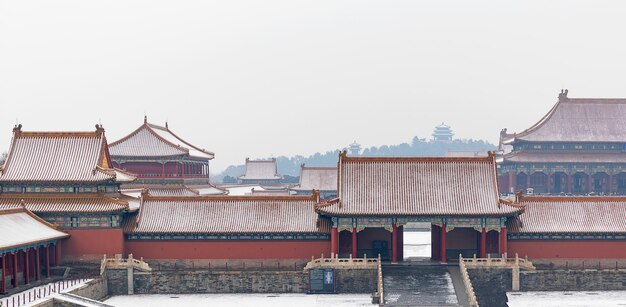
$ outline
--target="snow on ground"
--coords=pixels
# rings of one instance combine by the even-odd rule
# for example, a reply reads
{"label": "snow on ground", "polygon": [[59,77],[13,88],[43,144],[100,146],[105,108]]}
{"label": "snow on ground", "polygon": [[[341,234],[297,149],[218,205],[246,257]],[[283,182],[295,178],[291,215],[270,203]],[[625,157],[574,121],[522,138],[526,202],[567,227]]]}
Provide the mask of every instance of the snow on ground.
{"label": "snow on ground", "polygon": [[593,291],[571,292],[565,292],[539,291],[537,292],[508,292],[507,296],[509,300],[508,305],[511,307],[531,306],[536,307],[576,306],[595,306],[599,307],[622,306],[626,306],[626,291]]}
{"label": "snow on ground", "polygon": [[104,303],[120,307],[155,307],[188,306],[190,307],[201,306],[265,307],[290,307],[294,306],[303,307],[309,307],[328,306],[341,307],[372,306],[370,295],[366,294],[359,295],[351,294],[336,294],[318,295],[296,294],[191,294],[187,295],[147,295],[115,296],[103,302]]}
{"label": "snow on ground", "polygon": [[417,257],[431,257],[431,235],[430,231],[404,231],[403,235],[404,251],[404,258]]}

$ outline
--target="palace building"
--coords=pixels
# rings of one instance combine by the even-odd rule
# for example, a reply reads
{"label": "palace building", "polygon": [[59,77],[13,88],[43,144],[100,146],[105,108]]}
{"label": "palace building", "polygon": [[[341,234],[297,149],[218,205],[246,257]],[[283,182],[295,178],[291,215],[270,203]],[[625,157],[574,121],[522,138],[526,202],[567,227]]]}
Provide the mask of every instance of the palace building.
{"label": "palace building", "polygon": [[626,194],[626,99],[570,98],[566,89],[560,93],[557,102],[549,112],[535,124],[522,132],[510,134],[505,128],[500,135],[500,149],[503,154],[499,169],[500,193],[509,193],[531,189],[534,194],[568,194],[579,195],[594,194],[599,195]]}
{"label": "palace building", "polygon": [[301,167],[298,185],[295,186],[289,189],[299,195],[309,195],[314,190],[319,191],[322,199],[326,199],[335,198],[337,195],[337,167],[308,167],[302,164]]}
{"label": "palace building", "polygon": [[170,130],[167,123],[164,127],[149,123],[144,116],[144,123],[134,131],[125,137],[110,144],[111,158],[115,167],[120,168],[137,175],[138,179],[135,184],[158,184],[162,185],[175,184],[180,185],[209,184],[209,161],[214,158],[214,153],[195,146],[184,140]]}
{"label": "palace building", "polygon": [[277,185],[281,183],[282,177],[278,173],[276,159],[274,158],[267,160],[251,160],[248,158],[246,158],[245,169],[245,173],[237,178],[240,184],[267,185]]}
{"label": "palace building", "polygon": [[119,193],[121,184],[131,182],[136,179],[132,174],[113,168],[103,127],[97,125],[95,131],[87,132],[30,132],[21,130],[21,124],[13,128],[13,137],[8,156],[0,171],[0,209],[14,209],[25,208],[69,235],[69,237],[53,245],[59,261],[80,261],[90,259],[100,259],[104,253],[123,253],[123,235],[121,224],[125,213],[133,210],[124,196]]}
{"label": "palace building", "polygon": [[319,194],[315,193],[309,196],[256,196],[161,196],[143,195],[141,208],[138,213],[129,216],[125,223],[126,251],[150,260],[195,259],[227,260],[231,259],[264,259],[281,260],[288,259],[301,260],[324,254],[329,255],[330,220],[317,215],[314,210],[315,204],[319,202]]}
{"label": "palace building", "polygon": [[449,258],[458,258],[459,253],[469,257],[475,254],[483,257],[489,254],[502,254],[507,252],[507,234],[506,221],[524,212],[523,208],[500,200],[497,189],[495,156],[491,153],[488,157],[470,158],[379,157],[349,157],[344,151],[339,158],[339,176],[338,198],[320,204],[315,208],[319,214],[332,219],[331,242],[331,252],[343,256],[361,257],[365,255],[375,257],[380,254],[382,258],[395,262],[403,259],[403,226],[409,222],[426,222],[431,224],[432,248],[432,258],[444,262]]}
{"label": "palace building", "polygon": [[22,284],[29,284],[31,280],[38,281],[42,279],[42,272],[45,277],[50,277],[50,266],[58,264],[58,250],[59,241],[69,237],[67,233],[60,231],[54,226],[33,214],[22,206],[12,209],[0,209],[0,263],[1,273],[0,294],[5,293],[8,285],[15,288]]}

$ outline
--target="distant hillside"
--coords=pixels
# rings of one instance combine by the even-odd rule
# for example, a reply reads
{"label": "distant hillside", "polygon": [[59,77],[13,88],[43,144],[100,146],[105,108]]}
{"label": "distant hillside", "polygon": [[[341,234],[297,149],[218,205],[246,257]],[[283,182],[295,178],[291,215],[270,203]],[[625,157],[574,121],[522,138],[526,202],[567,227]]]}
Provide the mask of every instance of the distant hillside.
{"label": "distant hillside", "polygon": [[[396,145],[385,145],[378,147],[370,147],[360,151],[360,156],[445,156],[448,151],[482,151],[495,150],[496,146],[488,142],[481,140],[456,140],[445,142],[428,141],[414,137],[411,143],[404,143]],[[279,173],[284,176],[299,176],[300,165],[304,163],[308,166],[336,166],[340,149],[320,153],[316,153],[310,156],[306,157],[299,155],[291,157],[281,156],[276,158]],[[245,170],[245,164],[230,166],[221,173],[213,177],[213,182],[221,182],[224,177],[229,176],[231,180],[243,174]]]}

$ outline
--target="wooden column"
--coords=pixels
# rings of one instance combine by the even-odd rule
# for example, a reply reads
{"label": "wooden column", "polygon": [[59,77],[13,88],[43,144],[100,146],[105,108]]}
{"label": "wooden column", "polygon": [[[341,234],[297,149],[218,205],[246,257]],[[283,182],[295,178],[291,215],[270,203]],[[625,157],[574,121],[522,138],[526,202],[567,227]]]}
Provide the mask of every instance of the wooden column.
{"label": "wooden column", "polygon": [[24,276],[25,284],[29,284],[30,282],[30,269],[29,265],[30,261],[30,249],[29,251],[28,249],[24,251],[24,273],[23,271]]}
{"label": "wooden column", "polygon": [[502,227],[500,233],[500,255],[503,256],[506,252],[507,254],[507,231],[506,227]]}
{"label": "wooden column", "polygon": [[396,263],[397,261],[397,250],[398,242],[397,235],[397,227],[396,223],[393,223],[392,226],[392,263]]}
{"label": "wooden column", "polygon": [[555,175],[551,173],[547,173],[549,174],[546,174],[546,190],[548,194],[552,193],[553,190],[552,185],[551,183],[554,176]]}
{"label": "wooden column", "polygon": [[60,241],[57,241],[55,247],[55,266],[60,266],[62,262],[62,258],[61,243]]}
{"label": "wooden column", "polygon": [[40,247],[37,247],[35,251],[35,255],[36,261],[35,261],[36,279],[37,281],[41,280],[41,270],[40,263],[41,259],[40,254]]}
{"label": "wooden column", "polygon": [[332,228],[331,231],[331,254],[332,256],[336,256],[338,252],[339,243],[338,240],[338,229],[336,228]]}
{"label": "wooden column", "polygon": [[509,171],[508,177],[509,189],[507,192],[510,193],[515,193],[516,187],[516,175],[514,171]]}
{"label": "wooden column", "polygon": [[0,293],[0,294],[4,294],[6,291],[5,287],[6,281],[6,254],[2,254],[1,257],[1,268],[2,272],[1,276]]}
{"label": "wooden column", "polygon": [[353,258],[357,258],[357,231],[356,227],[353,227],[352,230],[352,256]]}
{"label": "wooden column", "polygon": [[445,263],[447,262],[446,255],[446,225],[447,224],[443,223],[441,228],[440,243],[440,253],[441,263]]}
{"label": "wooden column", "polygon": [[182,177],[186,176],[185,175],[185,164],[183,161],[181,164],[182,174],[181,178]]}
{"label": "wooden column", "polygon": [[162,163],[162,172],[161,177],[165,177],[165,164],[167,163]]}
{"label": "wooden column", "polygon": [[486,228],[484,227],[482,227],[480,239],[480,246],[479,257],[481,258],[485,258],[486,256]]}
{"label": "wooden column", "polygon": [[566,189],[567,193],[572,193],[573,187],[572,187],[573,185],[572,174],[566,174]]}
{"label": "wooden column", "polygon": [[48,243],[45,248],[46,266],[46,277],[48,278],[52,277],[50,275],[50,255],[49,248],[50,250],[50,246]]}
{"label": "wooden column", "polygon": [[591,174],[588,174],[587,179],[587,193],[591,193],[592,192],[592,188],[593,174],[589,173]]}
{"label": "wooden column", "polygon": [[612,174],[608,174],[609,177],[608,182],[608,194],[611,194],[613,190],[613,176]]}
{"label": "wooden column", "polygon": [[17,253],[19,252],[14,252],[16,253],[13,253],[12,261],[13,271],[13,287],[16,288],[18,287],[18,258]]}

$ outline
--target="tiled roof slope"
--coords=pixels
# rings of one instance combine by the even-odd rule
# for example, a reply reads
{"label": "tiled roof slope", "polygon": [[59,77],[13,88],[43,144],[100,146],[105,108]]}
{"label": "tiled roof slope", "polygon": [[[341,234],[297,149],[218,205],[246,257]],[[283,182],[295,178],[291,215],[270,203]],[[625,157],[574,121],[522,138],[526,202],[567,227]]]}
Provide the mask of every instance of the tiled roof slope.
{"label": "tiled roof slope", "polygon": [[19,208],[23,205],[30,211],[38,213],[79,212],[91,213],[100,212],[117,212],[129,209],[128,202],[117,198],[109,197],[98,194],[64,194],[60,193],[48,194],[41,193],[37,194],[10,194],[6,193],[0,195],[0,208],[9,209]]}
{"label": "tiled roof slope", "polygon": [[497,189],[495,157],[492,153],[488,157],[466,158],[457,158],[441,157],[435,158],[413,157],[347,157],[345,153],[340,154],[338,199],[318,205],[318,212],[330,215],[406,216],[413,215],[433,216],[440,215],[467,216],[486,215],[499,216],[516,214],[521,210],[500,202]]}
{"label": "tiled roof slope", "polygon": [[13,129],[13,138],[7,159],[0,170],[0,182],[13,181],[96,182],[106,181],[129,182],[135,180],[134,175],[113,168],[110,159],[106,139],[104,135],[104,129],[98,125],[95,132],[23,132],[20,124]]}
{"label": "tiled roof slope", "polygon": [[320,217],[314,212],[314,205],[318,200],[319,195],[307,196],[207,196],[185,197],[157,197],[148,195],[144,197],[144,201],[135,222],[126,224],[125,231],[132,233],[259,233],[328,233],[330,229],[330,223],[326,218]]}
{"label": "tiled roof slope", "polygon": [[14,209],[0,209],[0,242],[0,251],[12,249],[53,240],[61,239],[69,236],[69,234],[60,231],[54,226],[48,223],[25,209],[21,207]]}
{"label": "tiled roof slope", "polygon": [[269,160],[251,160],[247,158],[246,161],[246,169],[245,174],[239,177],[239,179],[250,180],[272,180],[283,179],[278,173],[277,168],[275,157]]}
{"label": "tiled roof slope", "polygon": [[566,93],[561,93],[559,100],[553,108],[537,123],[525,131],[515,134],[508,134],[503,141],[505,145],[517,140],[540,142],[626,142],[626,99],[596,99],[568,98]]}
{"label": "tiled roof slope", "polygon": [[524,213],[511,220],[506,224],[511,233],[626,233],[626,197],[616,196],[522,196],[519,199],[519,204],[524,206]]}
{"label": "tiled roof slope", "polygon": [[144,118],[144,124],[127,136],[110,144],[111,155],[115,157],[162,157],[169,156],[188,155],[192,157],[209,160],[214,158],[214,153],[194,146],[179,137],[168,128],[148,123],[146,118]]}
{"label": "tiled roof slope", "polygon": [[292,189],[296,190],[309,191],[313,190],[328,191],[337,191],[337,177],[338,167],[307,167],[303,164],[301,167],[300,175],[299,184]]}

